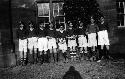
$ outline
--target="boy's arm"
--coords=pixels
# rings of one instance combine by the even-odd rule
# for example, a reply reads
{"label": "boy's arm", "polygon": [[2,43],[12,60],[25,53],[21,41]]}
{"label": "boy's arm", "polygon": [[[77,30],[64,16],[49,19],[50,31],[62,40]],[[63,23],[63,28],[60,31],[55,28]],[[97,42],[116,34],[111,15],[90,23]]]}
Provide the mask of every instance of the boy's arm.
{"label": "boy's arm", "polygon": [[99,30],[99,26],[97,24],[96,26],[96,32],[100,31]]}
{"label": "boy's arm", "polygon": [[87,27],[85,31],[85,34],[88,35],[89,25],[87,25]]}
{"label": "boy's arm", "polygon": [[28,38],[29,32],[26,28],[25,32],[26,30],[26,38]]}

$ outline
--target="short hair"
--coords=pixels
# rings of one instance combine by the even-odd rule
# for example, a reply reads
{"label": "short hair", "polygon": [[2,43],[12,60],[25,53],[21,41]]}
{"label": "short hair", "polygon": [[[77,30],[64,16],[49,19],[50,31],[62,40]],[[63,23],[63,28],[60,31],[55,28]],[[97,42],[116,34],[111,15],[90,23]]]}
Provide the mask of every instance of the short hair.
{"label": "short hair", "polygon": [[21,21],[19,21],[19,28],[21,24],[22,25],[24,26],[24,23]]}

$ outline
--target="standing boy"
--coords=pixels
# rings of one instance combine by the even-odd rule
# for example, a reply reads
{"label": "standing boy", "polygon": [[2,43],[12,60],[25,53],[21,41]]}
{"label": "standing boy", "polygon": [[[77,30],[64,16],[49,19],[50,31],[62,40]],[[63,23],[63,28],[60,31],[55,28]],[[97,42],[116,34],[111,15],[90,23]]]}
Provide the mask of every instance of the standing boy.
{"label": "standing boy", "polygon": [[87,40],[86,35],[85,31],[86,33],[86,28],[84,27],[83,29],[83,22],[80,22],[80,24],[77,30],[78,40],[78,45],[80,49],[80,52],[81,56],[79,57],[83,57],[84,56],[82,55],[87,53]]}
{"label": "standing boy", "polygon": [[[105,23],[104,18],[105,17],[101,17],[100,20],[101,21],[99,25],[98,39],[98,45],[102,47],[101,48],[99,52],[100,52],[99,57],[100,59],[98,61],[99,63],[102,57],[109,58],[110,58],[109,53],[109,44],[110,46],[108,34],[109,27],[108,29],[108,24]],[[106,46],[106,51],[104,50],[104,46]]]}
{"label": "standing boy", "polygon": [[39,53],[40,57],[39,55],[39,60],[41,63],[46,62],[47,58],[47,53],[48,47],[47,46],[48,44],[48,40],[46,36],[47,34],[45,27],[43,23],[40,23],[38,33],[38,47]]}
{"label": "standing boy", "polygon": [[59,51],[60,51],[59,54],[59,59],[61,59],[62,60],[64,56],[66,62],[66,52],[67,48],[66,39],[66,30],[65,32],[64,27],[65,26],[61,25],[60,26],[57,37],[58,37],[58,41]]}
{"label": "standing boy", "polygon": [[49,26],[50,27],[47,31],[48,44],[48,48],[50,52],[50,61],[54,62],[52,61],[56,62],[57,60],[57,53],[56,48],[57,50],[56,38],[56,34],[57,36],[56,31],[52,23],[50,23]]}
{"label": "standing boy", "polygon": [[[37,46],[37,32],[36,32],[36,29],[34,27],[32,22],[29,23],[29,29],[28,29],[28,49],[29,49],[29,56],[28,59],[29,59],[29,63],[36,63],[37,62],[37,48],[39,47]],[[34,53],[34,56],[33,56]],[[34,57],[34,58],[33,58]]]}
{"label": "standing boy", "polygon": [[20,59],[19,59],[18,63],[19,65],[21,61],[21,65],[26,65],[26,61],[27,49],[27,32],[25,28],[24,30],[24,25],[21,21],[19,27],[19,29],[17,31],[17,36],[19,40],[19,53]]}
{"label": "standing boy", "polygon": [[72,22],[69,23],[69,29],[68,27],[67,32],[68,46],[68,50],[69,48],[68,52],[69,50],[68,55],[69,55],[70,53],[71,57],[76,57],[76,45],[77,47],[76,38],[76,33],[75,32],[77,31],[74,30]]}
{"label": "standing boy", "polygon": [[[97,33],[99,29],[97,25],[96,26],[95,21],[93,17],[92,16],[90,21],[92,22],[87,26],[88,40],[88,47],[90,47],[92,51],[90,54],[92,55],[92,60],[97,60],[96,59],[97,53],[96,54],[97,41],[96,36],[97,38]],[[93,59],[93,58],[94,58],[95,59]]]}

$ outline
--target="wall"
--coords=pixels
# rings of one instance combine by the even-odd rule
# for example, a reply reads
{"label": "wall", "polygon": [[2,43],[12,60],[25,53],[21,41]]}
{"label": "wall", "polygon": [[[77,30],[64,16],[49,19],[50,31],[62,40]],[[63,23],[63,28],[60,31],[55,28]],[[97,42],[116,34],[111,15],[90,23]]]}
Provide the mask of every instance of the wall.
{"label": "wall", "polygon": [[[116,9],[116,4],[115,0],[97,0],[100,6],[100,8],[102,11],[106,19],[106,22],[110,23],[109,24],[110,29],[109,36],[111,44],[110,46],[111,50],[110,48],[111,53],[116,53],[120,52],[117,50],[121,48],[119,47],[125,48],[123,47],[125,46],[120,44],[120,47],[118,43],[120,43],[121,39],[122,41],[121,37],[123,37],[119,35],[121,35],[120,29],[119,31],[117,27],[117,23],[116,20],[117,22],[117,17],[116,12],[117,14]],[[23,18],[26,23],[27,23],[27,20],[32,20],[30,19],[34,20],[36,19],[35,16],[35,11],[34,11],[30,9],[31,10],[26,9],[24,10],[15,10],[11,11],[13,12],[12,18],[13,16],[13,27],[16,28],[17,28],[17,21],[20,20],[20,17],[18,16],[22,15]],[[121,52],[121,53],[125,51],[124,50],[122,51]],[[17,4],[15,3],[17,2],[13,3],[13,4]],[[31,1],[30,4],[32,4]],[[15,33],[14,36],[15,38]],[[28,4],[28,1],[27,2]]]}

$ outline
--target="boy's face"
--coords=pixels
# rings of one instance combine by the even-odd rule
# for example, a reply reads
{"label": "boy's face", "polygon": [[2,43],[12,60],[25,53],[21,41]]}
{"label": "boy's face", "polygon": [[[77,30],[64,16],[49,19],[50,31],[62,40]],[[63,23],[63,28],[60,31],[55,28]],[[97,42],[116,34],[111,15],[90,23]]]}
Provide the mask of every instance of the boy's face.
{"label": "boy's face", "polygon": [[83,25],[82,21],[80,24],[80,27],[84,26]]}
{"label": "boy's face", "polygon": [[72,25],[74,24],[70,23],[69,26],[71,28],[74,26]]}
{"label": "boy's face", "polygon": [[44,28],[44,24],[40,24],[40,28]]}
{"label": "boy's face", "polygon": [[60,30],[63,30],[63,26],[60,26]]}
{"label": "boy's face", "polygon": [[33,24],[28,25],[31,27],[29,28],[33,28]]}
{"label": "boy's face", "polygon": [[94,23],[95,20],[92,18],[91,19],[91,23]]}
{"label": "boy's face", "polygon": [[23,29],[24,25],[22,23],[20,26],[20,29]]}
{"label": "boy's face", "polygon": [[52,23],[49,25],[51,29],[52,27],[53,29],[53,24]]}
{"label": "boy's face", "polygon": [[101,22],[104,22],[104,18],[102,16],[101,18]]}

